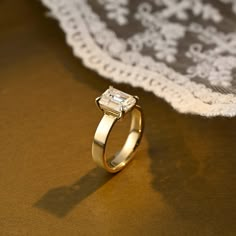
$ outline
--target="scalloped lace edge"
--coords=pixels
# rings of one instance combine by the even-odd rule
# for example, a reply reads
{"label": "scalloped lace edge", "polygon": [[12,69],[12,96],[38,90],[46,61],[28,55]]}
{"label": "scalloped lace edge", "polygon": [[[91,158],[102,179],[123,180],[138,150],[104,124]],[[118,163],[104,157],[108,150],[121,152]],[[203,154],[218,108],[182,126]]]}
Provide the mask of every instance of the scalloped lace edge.
{"label": "scalloped lace edge", "polygon": [[[88,30],[80,12],[76,11],[72,6],[71,2],[67,0],[41,0],[44,5],[49,8],[52,14],[59,22],[60,26],[66,35],[66,42],[72,47],[74,56],[81,58],[85,66],[96,71],[99,74],[118,83],[127,83],[135,87],[143,88],[144,90],[153,92],[155,95],[164,99],[171,104],[173,108],[182,113],[187,113],[196,114],[209,117],[216,116],[223,116],[232,117],[236,115],[236,96],[229,94],[225,95],[212,91],[201,84],[197,84],[191,81],[187,78],[169,68],[165,68],[163,73],[154,72],[141,68],[133,67],[125,64],[111,57],[101,50],[94,41]],[[82,0],[80,5],[86,4]]]}

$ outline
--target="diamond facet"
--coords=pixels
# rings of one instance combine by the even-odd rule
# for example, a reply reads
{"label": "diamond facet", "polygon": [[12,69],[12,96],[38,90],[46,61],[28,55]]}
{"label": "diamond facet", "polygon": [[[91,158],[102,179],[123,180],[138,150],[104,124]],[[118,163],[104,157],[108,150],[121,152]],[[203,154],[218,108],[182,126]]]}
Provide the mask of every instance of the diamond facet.
{"label": "diamond facet", "polygon": [[101,96],[98,102],[100,107],[105,111],[109,111],[114,112],[120,114],[122,111],[125,112],[129,111],[136,103],[136,99],[133,96],[116,89],[112,87],[109,87]]}

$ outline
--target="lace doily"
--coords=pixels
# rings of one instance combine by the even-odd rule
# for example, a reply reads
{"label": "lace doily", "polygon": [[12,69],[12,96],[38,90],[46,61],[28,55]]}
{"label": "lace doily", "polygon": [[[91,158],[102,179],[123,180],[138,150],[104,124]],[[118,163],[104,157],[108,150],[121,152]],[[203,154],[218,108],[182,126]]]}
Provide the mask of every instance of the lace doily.
{"label": "lace doily", "polygon": [[156,96],[164,98],[179,112],[199,114],[205,116],[236,116],[236,0],[214,0],[210,1],[200,0],[147,0],[143,1],[133,0],[41,0],[51,11],[51,15],[57,19],[66,34],[67,43],[72,46],[74,55],[81,58],[86,66],[96,71],[101,75],[117,82],[123,82],[143,88],[148,91],[152,91]]}

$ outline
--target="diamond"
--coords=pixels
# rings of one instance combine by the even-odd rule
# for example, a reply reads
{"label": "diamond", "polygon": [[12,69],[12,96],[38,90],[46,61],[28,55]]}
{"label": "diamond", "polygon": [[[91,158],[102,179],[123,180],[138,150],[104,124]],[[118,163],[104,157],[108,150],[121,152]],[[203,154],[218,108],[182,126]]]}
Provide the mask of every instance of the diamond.
{"label": "diamond", "polygon": [[110,86],[101,96],[98,102],[100,107],[105,111],[109,111],[120,114],[122,111],[126,113],[128,111],[136,104],[136,100],[133,96],[123,92]]}

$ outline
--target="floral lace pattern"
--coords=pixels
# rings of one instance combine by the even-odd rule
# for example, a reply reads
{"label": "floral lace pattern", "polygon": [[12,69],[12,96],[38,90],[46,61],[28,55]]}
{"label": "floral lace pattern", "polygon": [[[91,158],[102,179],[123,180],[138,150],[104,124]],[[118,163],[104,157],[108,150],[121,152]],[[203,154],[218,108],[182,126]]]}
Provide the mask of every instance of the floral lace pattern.
{"label": "floral lace pattern", "polygon": [[122,25],[126,25],[124,24],[128,23],[127,16],[129,13],[129,9],[127,8],[128,0],[99,0],[99,3],[103,5],[107,12],[107,16],[110,20],[111,19],[115,20],[117,24]]}
{"label": "floral lace pattern", "polygon": [[141,87],[168,101],[174,108],[181,112],[198,114],[206,116],[236,116],[236,32],[234,26],[236,22],[236,4],[234,0],[219,0],[215,1],[205,0],[148,0],[142,1],[132,0],[41,0],[48,7],[54,16],[60,21],[60,25],[67,35],[67,41],[72,47],[75,55],[83,59],[86,66],[95,70],[102,75],[117,82],[124,82]]}

